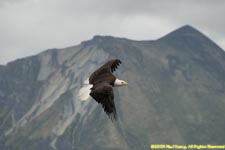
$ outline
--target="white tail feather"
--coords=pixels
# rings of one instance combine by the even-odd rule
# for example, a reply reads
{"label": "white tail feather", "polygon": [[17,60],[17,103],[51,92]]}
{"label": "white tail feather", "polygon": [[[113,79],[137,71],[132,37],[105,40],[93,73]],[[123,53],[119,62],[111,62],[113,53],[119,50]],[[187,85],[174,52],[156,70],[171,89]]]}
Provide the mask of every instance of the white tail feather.
{"label": "white tail feather", "polygon": [[94,85],[89,84],[89,80],[87,80],[89,79],[85,80],[83,87],[80,89],[78,95],[81,101],[85,101],[90,97],[89,93],[90,95],[91,89],[93,86]]}

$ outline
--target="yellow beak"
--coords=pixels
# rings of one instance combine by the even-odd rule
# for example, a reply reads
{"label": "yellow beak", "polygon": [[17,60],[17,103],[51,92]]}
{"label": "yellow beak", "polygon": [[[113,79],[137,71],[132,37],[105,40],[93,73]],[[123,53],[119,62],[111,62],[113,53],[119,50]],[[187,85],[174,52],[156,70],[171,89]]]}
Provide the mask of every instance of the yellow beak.
{"label": "yellow beak", "polygon": [[125,82],[122,82],[123,87],[124,86],[128,85],[128,83],[124,81]]}

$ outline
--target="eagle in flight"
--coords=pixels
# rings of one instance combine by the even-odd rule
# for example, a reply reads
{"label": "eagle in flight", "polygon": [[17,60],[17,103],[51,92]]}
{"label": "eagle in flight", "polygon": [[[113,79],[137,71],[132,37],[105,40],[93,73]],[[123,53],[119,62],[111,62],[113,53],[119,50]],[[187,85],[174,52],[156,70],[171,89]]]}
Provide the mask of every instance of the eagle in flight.
{"label": "eagle in flight", "polygon": [[115,109],[114,98],[113,87],[119,86],[123,86],[128,85],[128,83],[122,80],[117,79],[112,73],[116,70],[121,63],[122,62],[118,59],[114,59],[109,61],[103,65],[91,74],[91,76],[85,81],[84,82],[83,86],[80,90],[78,95],[81,100],[83,101],[87,100],[90,96],[99,103],[101,104],[104,110],[108,116],[112,121],[117,119],[116,108]]}

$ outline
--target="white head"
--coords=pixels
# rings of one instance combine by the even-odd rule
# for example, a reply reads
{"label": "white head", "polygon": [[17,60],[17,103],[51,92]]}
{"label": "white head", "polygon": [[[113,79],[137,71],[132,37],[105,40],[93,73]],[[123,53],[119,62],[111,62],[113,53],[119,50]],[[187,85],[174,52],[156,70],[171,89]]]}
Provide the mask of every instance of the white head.
{"label": "white head", "polygon": [[128,83],[122,80],[116,79],[114,83],[114,86],[123,86],[128,85]]}

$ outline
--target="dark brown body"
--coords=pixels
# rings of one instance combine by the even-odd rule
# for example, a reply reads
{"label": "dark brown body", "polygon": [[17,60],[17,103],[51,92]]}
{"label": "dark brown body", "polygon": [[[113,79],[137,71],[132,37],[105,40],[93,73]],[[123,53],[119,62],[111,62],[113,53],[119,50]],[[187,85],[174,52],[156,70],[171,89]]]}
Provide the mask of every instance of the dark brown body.
{"label": "dark brown body", "polygon": [[117,59],[114,59],[109,61],[94,72],[93,72],[89,78],[89,84],[91,84],[94,86],[91,88],[91,92],[90,95],[99,103],[101,103],[103,108],[106,113],[112,120],[117,118],[114,100],[113,88],[116,77],[112,74],[113,70],[114,72],[121,62],[121,61]]}

